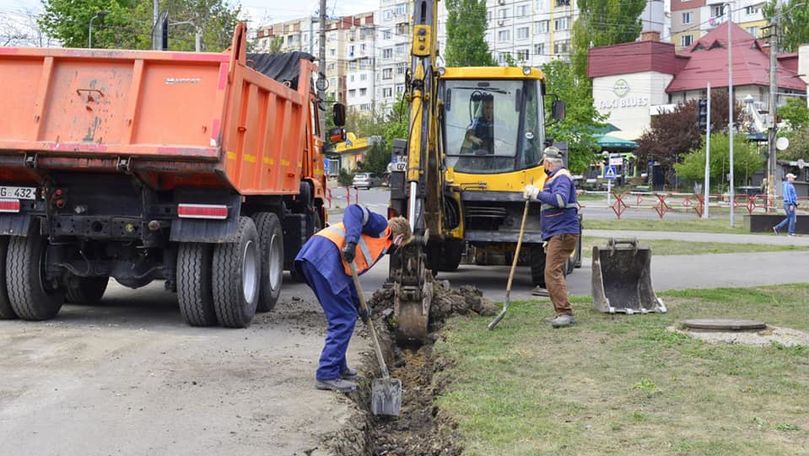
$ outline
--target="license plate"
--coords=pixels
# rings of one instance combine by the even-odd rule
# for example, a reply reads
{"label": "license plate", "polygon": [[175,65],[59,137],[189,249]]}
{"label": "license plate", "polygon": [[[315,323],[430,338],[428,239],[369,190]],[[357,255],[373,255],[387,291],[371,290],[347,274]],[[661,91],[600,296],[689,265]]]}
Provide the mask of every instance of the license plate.
{"label": "license plate", "polygon": [[32,200],[36,199],[37,193],[37,189],[34,187],[22,187],[4,186],[0,186],[0,198],[15,198],[19,199]]}

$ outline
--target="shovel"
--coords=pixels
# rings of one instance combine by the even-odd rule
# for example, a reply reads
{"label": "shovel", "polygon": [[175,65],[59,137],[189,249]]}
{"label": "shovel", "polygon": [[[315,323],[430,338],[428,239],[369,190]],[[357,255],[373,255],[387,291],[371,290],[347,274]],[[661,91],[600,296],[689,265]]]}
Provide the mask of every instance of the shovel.
{"label": "shovel", "polygon": [[488,325],[488,330],[493,330],[505,316],[508,310],[510,303],[510,294],[512,283],[518,260],[521,246],[523,238],[525,225],[528,213],[529,205],[530,200],[526,200],[516,247],[507,283],[506,294],[503,308],[499,314]]}
{"label": "shovel", "polygon": [[373,343],[375,352],[381,371],[382,377],[378,379],[373,379],[372,388],[371,410],[373,415],[378,415],[399,416],[400,412],[402,396],[402,384],[400,379],[391,378],[383,356],[375,328],[371,319],[370,312],[357,274],[355,265],[351,261],[350,266],[353,280],[361,307],[368,316],[368,320],[367,325],[369,329]]}

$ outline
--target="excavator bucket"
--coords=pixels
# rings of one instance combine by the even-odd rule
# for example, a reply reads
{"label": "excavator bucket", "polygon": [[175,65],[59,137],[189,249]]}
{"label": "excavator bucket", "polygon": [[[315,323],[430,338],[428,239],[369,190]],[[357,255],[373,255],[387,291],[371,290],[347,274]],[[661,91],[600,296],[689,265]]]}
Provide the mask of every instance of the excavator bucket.
{"label": "excavator bucket", "polygon": [[647,247],[640,247],[636,239],[627,240],[615,239],[610,239],[606,248],[593,247],[592,266],[592,292],[594,309],[606,313],[624,313],[628,314],[658,312],[665,313],[667,309],[663,303],[656,295],[652,287],[650,272],[651,249]]}

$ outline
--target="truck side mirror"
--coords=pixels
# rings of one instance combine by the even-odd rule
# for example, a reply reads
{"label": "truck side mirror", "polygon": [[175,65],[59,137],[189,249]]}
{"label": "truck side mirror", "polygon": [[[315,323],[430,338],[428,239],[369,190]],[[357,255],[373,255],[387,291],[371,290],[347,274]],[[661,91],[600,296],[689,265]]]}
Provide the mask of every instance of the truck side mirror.
{"label": "truck side mirror", "polygon": [[340,127],[336,127],[328,131],[328,138],[329,142],[333,144],[345,141],[346,139],[346,132],[344,128]]}
{"label": "truck side mirror", "polygon": [[335,125],[341,127],[345,126],[346,116],[346,106],[340,103],[335,103],[333,106],[333,120]]}
{"label": "truck side mirror", "polygon": [[558,100],[554,100],[552,104],[552,116],[554,120],[561,121],[565,119],[566,113],[566,105],[564,101]]}

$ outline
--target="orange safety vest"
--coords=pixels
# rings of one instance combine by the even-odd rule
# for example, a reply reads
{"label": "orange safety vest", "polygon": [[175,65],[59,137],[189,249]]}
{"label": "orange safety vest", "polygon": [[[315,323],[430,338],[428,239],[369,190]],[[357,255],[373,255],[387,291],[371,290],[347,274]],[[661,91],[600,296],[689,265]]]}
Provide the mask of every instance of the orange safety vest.
{"label": "orange safety vest", "polygon": [[[355,257],[354,262],[358,274],[361,274],[372,267],[387,251],[393,242],[390,238],[391,230],[388,226],[379,238],[364,234],[361,234],[357,244],[358,253]],[[325,237],[334,243],[341,252],[345,244],[345,228],[343,222],[330,226],[319,231],[314,235]],[[341,254],[341,261],[343,264],[345,273],[350,276],[351,274],[349,263],[344,260]]]}

